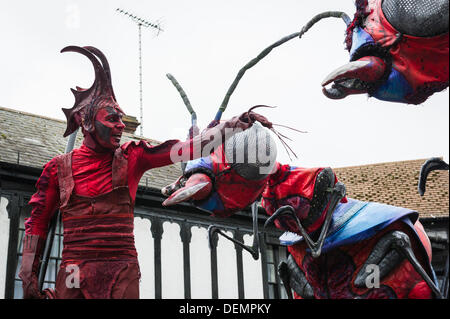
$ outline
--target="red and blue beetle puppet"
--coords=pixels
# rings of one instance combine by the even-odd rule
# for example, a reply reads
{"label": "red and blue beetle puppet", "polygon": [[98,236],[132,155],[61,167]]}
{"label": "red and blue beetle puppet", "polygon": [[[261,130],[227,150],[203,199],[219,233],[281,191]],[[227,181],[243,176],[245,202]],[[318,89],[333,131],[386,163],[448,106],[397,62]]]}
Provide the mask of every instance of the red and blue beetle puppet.
{"label": "red and blue beetle puppet", "polygon": [[[346,47],[350,54],[350,62],[330,73],[322,83],[324,95],[332,99],[343,99],[349,95],[367,93],[371,96],[383,101],[411,104],[420,104],[426,101],[430,96],[447,88],[449,84],[449,0],[355,0],[356,10],[353,20],[344,12],[325,12],[314,17],[299,33],[299,38],[320,19],[330,17],[341,17],[347,26],[345,39]],[[419,183],[419,194],[423,197],[426,177],[434,169],[448,170],[448,164],[436,157],[424,163],[421,173],[422,178]]]}
{"label": "red and blue beetle puppet", "polygon": [[336,181],[336,177],[330,168],[317,168],[309,169],[293,167],[288,165],[280,165],[275,173],[270,176],[267,187],[263,194],[262,205],[271,216],[265,223],[275,222],[276,227],[287,231],[279,238],[282,244],[288,246],[289,256],[287,260],[279,265],[279,274],[285,284],[289,295],[293,288],[295,298],[370,299],[399,298],[418,298],[423,299],[443,296],[439,290],[431,263],[431,246],[427,236],[418,219],[418,213],[409,209],[378,203],[361,201],[345,197],[345,186]]}
{"label": "red and blue beetle puppet", "polygon": [[[334,71],[323,81],[323,92],[329,99],[341,99],[352,94],[366,93],[380,100],[412,104],[420,104],[426,101],[431,95],[448,87],[449,83],[449,0],[356,0],[356,6],[357,10],[352,21],[346,19],[347,26],[345,43],[350,55],[350,62]],[[326,86],[333,83],[330,87]]]}
{"label": "red and blue beetle puppet", "polygon": [[[295,298],[424,298],[441,297],[431,263],[431,246],[427,236],[418,219],[418,213],[409,209],[377,203],[360,201],[345,197],[345,186],[339,182],[330,168],[318,168],[306,169],[277,163],[273,173],[264,178],[266,185],[262,193],[254,194],[245,193],[247,199],[262,196],[262,205],[270,216],[266,223],[275,222],[276,227],[286,231],[280,238],[281,244],[288,246],[289,256],[287,262],[282,262],[279,266],[279,273],[291,299],[293,289]],[[184,196],[183,201],[192,200],[195,205],[213,212],[223,211],[223,197],[217,200],[217,193],[232,193],[233,183],[213,183],[215,189],[201,194],[195,193],[196,183],[201,181],[203,176],[214,176],[213,169],[206,173],[207,167],[214,167],[214,156],[205,161],[213,166],[208,166],[200,161],[189,162],[187,166],[195,172],[189,176],[191,182],[180,189],[185,194],[190,194],[190,189],[194,189],[192,196]],[[257,209],[254,203],[252,207],[254,231],[254,241],[252,247],[246,246],[223,233],[212,225],[209,230],[210,238],[216,232],[231,240],[251,253],[256,260],[259,254],[257,219]],[[236,196],[244,197],[242,193],[236,192]],[[236,198],[229,198],[231,202],[236,202]],[[233,209],[226,212],[229,214],[237,210]],[[230,170],[227,174],[238,174]]]}

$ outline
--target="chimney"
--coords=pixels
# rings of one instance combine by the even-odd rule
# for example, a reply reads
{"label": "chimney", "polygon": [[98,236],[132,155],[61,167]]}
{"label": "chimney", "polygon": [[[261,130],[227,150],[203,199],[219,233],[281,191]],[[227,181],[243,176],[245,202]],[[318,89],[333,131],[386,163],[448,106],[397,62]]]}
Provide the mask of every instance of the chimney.
{"label": "chimney", "polygon": [[137,120],[137,118],[133,116],[125,115],[124,115],[122,119],[123,123],[125,124],[125,128],[124,131],[129,133],[134,134],[136,130],[136,129],[140,124]]}

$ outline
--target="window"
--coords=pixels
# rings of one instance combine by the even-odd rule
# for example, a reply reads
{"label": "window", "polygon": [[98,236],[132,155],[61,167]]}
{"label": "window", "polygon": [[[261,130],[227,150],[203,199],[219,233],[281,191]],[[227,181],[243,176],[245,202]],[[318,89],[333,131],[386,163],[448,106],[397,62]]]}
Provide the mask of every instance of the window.
{"label": "window", "polygon": [[[55,231],[55,235],[49,260],[46,273],[44,280],[43,289],[50,288],[54,288],[56,280],[57,273],[61,262],[61,256],[63,244],[62,225],[58,220]],[[24,224],[25,216],[21,216],[19,227],[18,237],[17,258],[18,260],[17,264],[15,277],[14,282],[14,299],[20,299],[23,297],[22,280],[18,276],[22,259],[23,245],[23,240],[25,229]],[[28,212],[27,216],[28,218],[30,213],[27,208],[23,211]]]}
{"label": "window", "polygon": [[285,247],[273,244],[268,244],[266,252],[267,254],[268,291],[268,295],[269,299],[288,299],[283,283],[278,274],[278,266],[281,261],[286,261],[287,257],[287,251]]}

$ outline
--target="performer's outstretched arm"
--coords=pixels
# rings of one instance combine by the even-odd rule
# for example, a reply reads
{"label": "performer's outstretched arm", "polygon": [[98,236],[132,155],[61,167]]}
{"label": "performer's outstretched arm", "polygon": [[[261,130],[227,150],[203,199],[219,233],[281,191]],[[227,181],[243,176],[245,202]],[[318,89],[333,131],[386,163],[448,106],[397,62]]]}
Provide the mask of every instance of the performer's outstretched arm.
{"label": "performer's outstretched arm", "polygon": [[271,125],[271,123],[263,116],[252,111],[234,117],[229,120],[218,123],[216,126],[206,129],[200,134],[192,138],[185,141],[173,140],[169,140],[156,146],[152,146],[145,141],[125,143],[122,147],[125,155],[128,159],[129,185],[131,194],[134,195],[141,177],[147,170],[172,164],[179,162],[192,160],[204,156],[208,156],[210,152],[221,144],[235,133],[250,128],[255,120],[265,125]]}

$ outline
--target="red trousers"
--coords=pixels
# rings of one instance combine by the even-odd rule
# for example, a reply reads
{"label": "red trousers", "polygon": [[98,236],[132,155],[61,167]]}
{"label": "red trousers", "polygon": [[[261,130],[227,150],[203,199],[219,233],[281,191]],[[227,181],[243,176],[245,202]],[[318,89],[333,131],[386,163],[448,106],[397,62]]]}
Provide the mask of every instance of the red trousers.
{"label": "red trousers", "polygon": [[[139,299],[139,285],[140,273],[138,263],[119,263],[113,262],[111,266],[106,260],[101,268],[109,268],[115,269],[113,273],[106,274],[102,277],[95,272],[91,272],[83,276],[83,271],[89,271],[91,267],[80,267],[80,278],[79,285],[74,277],[74,272],[71,270],[67,272],[65,267],[61,267],[56,280],[54,299],[89,299],[93,298],[106,299]],[[94,284],[107,284],[108,289],[102,289]],[[108,284],[104,281],[112,277]]]}

